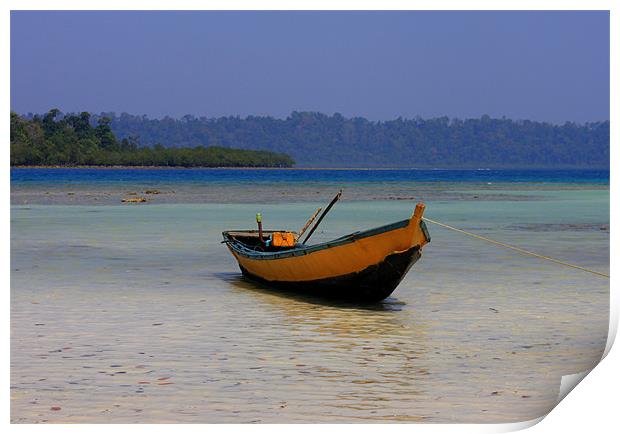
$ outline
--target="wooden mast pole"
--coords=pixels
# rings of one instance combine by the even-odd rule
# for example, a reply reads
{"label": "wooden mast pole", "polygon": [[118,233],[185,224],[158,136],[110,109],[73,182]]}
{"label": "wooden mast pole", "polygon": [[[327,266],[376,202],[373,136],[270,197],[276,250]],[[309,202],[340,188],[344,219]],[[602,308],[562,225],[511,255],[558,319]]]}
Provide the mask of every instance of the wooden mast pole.
{"label": "wooden mast pole", "polygon": [[312,235],[323,219],[333,206],[339,199],[342,193],[341,189],[332,200],[330,203],[321,215],[314,226],[312,228],[302,243],[303,244],[305,244]]}
{"label": "wooden mast pole", "polygon": [[297,236],[297,239],[301,238],[301,237],[312,223],[322,209],[320,206],[309,219],[302,228]]}

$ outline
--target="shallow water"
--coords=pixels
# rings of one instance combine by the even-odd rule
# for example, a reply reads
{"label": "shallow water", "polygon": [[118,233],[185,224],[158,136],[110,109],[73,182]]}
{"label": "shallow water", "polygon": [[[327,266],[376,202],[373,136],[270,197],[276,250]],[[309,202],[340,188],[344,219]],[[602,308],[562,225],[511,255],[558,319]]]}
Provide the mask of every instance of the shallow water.
{"label": "shallow water", "polygon": [[375,170],[345,169],[341,170],[261,169],[21,169],[11,169],[11,204],[117,205],[125,198],[144,197],[150,203],[279,203],[328,201],[338,189],[345,189],[345,200],[425,201],[502,200],[545,200],[548,191],[581,190],[609,190],[609,171],[593,170],[417,170],[397,169]]}
{"label": "shallow water", "polygon": [[[502,249],[429,224],[432,240],[423,255],[391,297],[382,303],[369,305],[345,304],[271,291],[242,279],[232,257],[220,242],[222,230],[253,227],[253,213],[262,212],[266,227],[299,227],[321,203],[315,200],[294,203],[260,204],[211,203],[124,205],[13,205],[11,215],[11,416],[12,422],[516,422],[539,417],[556,404],[561,376],[592,368],[601,356],[608,332],[609,280]],[[510,196],[538,196],[516,200],[481,200],[478,190],[461,190],[479,200],[428,200],[426,216],[602,272],[609,272],[609,191],[604,188],[537,188],[509,186],[496,192]],[[314,239],[319,241],[406,218],[413,210],[415,200],[383,201],[364,200],[339,202]],[[258,187],[247,187],[248,194],[262,195]]]}

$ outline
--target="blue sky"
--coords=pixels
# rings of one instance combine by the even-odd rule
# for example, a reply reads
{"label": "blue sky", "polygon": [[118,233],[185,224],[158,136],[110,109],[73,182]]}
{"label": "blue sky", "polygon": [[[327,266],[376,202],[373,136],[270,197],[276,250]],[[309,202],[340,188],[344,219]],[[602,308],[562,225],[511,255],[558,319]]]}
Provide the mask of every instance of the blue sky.
{"label": "blue sky", "polygon": [[605,11],[579,11],[327,12],[250,12],[12,11],[11,16],[11,108],[19,113],[44,112],[53,107],[66,111],[109,111],[145,114],[151,117],[192,115],[214,117],[226,115],[270,115],[284,118],[292,111],[317,111],[384,120],[400,117],[477,117],[484,115],[556,122],[572,121],[581,122],[609,119],[609,14]]}

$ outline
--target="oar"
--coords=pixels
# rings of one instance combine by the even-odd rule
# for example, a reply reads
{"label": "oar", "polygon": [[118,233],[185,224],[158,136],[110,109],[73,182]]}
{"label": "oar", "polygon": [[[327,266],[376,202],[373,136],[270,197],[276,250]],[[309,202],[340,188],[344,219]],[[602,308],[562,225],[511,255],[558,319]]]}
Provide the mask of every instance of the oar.
{"label": "oar", "polygon": [[297,237],[298,240],[312,223],[322,209],[323,208],[319,207],[305,224],[298,234]]}
{"label": "oar", "polygon": [[342,193],[342,190],[340,190],[327,207],[321,215],[316,223],[312,228],[302,243],[303,244],[305,244],[314,232],[321,222],[325,216],[339,199]]}

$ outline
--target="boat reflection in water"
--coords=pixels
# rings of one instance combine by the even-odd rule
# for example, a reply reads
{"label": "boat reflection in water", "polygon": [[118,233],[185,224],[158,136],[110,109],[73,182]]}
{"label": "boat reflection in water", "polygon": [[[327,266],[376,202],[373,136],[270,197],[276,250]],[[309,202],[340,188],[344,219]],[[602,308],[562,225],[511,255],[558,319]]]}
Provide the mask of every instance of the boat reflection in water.
{"label": "boat reflection in water", "polygon": [[[261,310],[271,310],[273,324],[286,324],[286,331],[269,340],[275,352],[285,346],[290,352],[274,362],[293,369],[306,380],[294,387],[298,399],[309,398],[331,390],[331,399],[321,398],[322,402],[336,415],[346,414],[351,415],[362,410],[366,420],[384,420],[417,422],[427,420],[415,407],[419,404],[425,406],[430,368],[426,363],[428,348],[427,326],[412,320],[412,312],[403,302],[393,298],[373,304],[329,299],[307,294],[288,291],[274,291],[269,286],[243,278],[237,274],[229,273],[218,276],[231,286],[233,291],[243,292],[245,297],[252,297]],[[267,327],[270,323],[263,323],[255,327]],[[386,410],[391,408],[392,414],[387,416]],[[394,415],[394,406],[400,410]]]}

